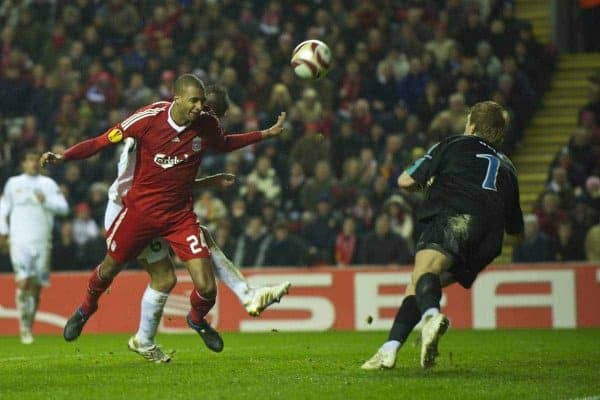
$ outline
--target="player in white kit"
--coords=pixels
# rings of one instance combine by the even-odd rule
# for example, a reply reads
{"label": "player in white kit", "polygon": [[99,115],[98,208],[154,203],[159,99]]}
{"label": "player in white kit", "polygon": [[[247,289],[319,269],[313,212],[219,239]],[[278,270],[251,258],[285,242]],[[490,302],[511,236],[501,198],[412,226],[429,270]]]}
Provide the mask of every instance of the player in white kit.
{"label": "player in white kit", "polygon": [[10,178],[6,183],[0,203],[0,247],[9,239],[11,262],[15,272],[16,288],[15,300],[19,315],[21,343],[28,344],[33,343],[32,327],[39,302],[41,288],[48,285],[49,263],[52,246],[52,232],[54,221],[54,215],[66,215],[69,210],[67,202],[55,181],[48,177],[39,174],[39,153],[26,151],[21,164],[24,173]]}
{"label": "player in white kit", "polygon": [[[170,362],[170,356],[162,351],[154,339],[168,295],[176,283],[175,269],[170,257],[169,245],[165,239],[157,238],[139,254],[138,260],[152,278],[142,297],[140,323],[138,331],[128,342],[128,348],[152,362]],[[235,293],[250,315],[257,316],[270,305],[279,301],[288,291],[291,282],[284,282],[276,286],[251,287],[237,267],[228,259],[217,245],[208,230],[203,227],[203,232],[211,252],[211,256],[216,276]],[[136,160],[136,144],[134,138],[126,138],[124,142],[118,165],[118,176],[109,189],[109,199],[105,215],[105,226],[108,230],[123,207],[122,199],[131,186]],[[207,93],[207,105],[211,106],[218,117],[222,117],[227,108],[227,94],[218,88],[208,88]],[[196,180],[196,189],[212,187],[223,188],[233,184],[235,177],[230,174],[218,174],[213,176]]]}

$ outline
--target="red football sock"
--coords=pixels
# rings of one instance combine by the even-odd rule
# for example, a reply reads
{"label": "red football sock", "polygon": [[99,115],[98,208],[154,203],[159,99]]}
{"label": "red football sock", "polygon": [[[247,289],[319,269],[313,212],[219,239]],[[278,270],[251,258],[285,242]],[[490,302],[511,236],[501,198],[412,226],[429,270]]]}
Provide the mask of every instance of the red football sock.
{"label": "red football sock", "polygon": [[98,300],[110,285],[112,283],[112,279],[108,279],[100,277],[100,265],[93,270],[88,282],[88,286],[86,294],[83,302],[80,307],[84,314],[89,317],[97,310],[98,306]]}
{"label": "red football sock", "polygon": [[199,324],[203,320],[206,315],[212,308],[215,304],[215,299],[206,299],[200,295],[198,291],[195,288],[190,295],[191,310],[190,313],[190,317],[191,321],[195,324]]}

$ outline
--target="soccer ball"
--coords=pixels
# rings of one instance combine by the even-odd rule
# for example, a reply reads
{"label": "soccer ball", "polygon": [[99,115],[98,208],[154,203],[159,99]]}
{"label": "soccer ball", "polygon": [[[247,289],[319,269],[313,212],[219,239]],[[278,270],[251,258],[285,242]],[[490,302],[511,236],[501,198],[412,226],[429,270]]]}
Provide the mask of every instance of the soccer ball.
{"label": "soccer ball", "polygon": [[318,40],[307,40],[297,45],[292,54],[291,65],[296,75],[303,79],[318,79],[324,76],[328,71],[331,64],[331,52],[328,46],[324,43]]}

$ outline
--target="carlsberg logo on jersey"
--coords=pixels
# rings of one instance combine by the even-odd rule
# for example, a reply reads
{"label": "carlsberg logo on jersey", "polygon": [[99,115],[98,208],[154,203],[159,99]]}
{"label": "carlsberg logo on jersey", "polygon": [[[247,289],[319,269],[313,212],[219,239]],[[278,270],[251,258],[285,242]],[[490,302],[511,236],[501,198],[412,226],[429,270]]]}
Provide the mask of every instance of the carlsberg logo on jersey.
{"label": "carlsberg logo on jersey", "polygon": [[155,163],[164,169],[167,169],[179,164],[187,160],[188,156],[187,154],[183,154],[183,158],[179,158],[178,156],[168,156],[164,154],[160,153],[155,155],[154,160]]}

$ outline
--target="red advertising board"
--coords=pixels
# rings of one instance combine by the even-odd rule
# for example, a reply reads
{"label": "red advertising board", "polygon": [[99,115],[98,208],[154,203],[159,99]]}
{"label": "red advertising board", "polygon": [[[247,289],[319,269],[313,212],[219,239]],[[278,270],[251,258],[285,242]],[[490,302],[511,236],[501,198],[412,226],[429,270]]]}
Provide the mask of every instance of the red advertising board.
{"label": "red advertising board", "polygon": [[[289,279],[293,285],[289,295],[257,319],[248,316],[233,293],[221,284],[217,303],[210,315],[213,324],[221,331],[267,331],[275,329],[280,331],[365,330],[388,330],[410,277],[410,268],[363,267],[359,268],[275,269],[253,269],[244,271],[252,285],[271,284]],[[539,264],[496,267],[489,268],[480,275],[471,290],[465,290],[456,285],[445,289],[442,301],[443,310],[451,319],[454,328],[473,328],[477,329],[550,327],[557,328],[600,327],[600,265],[564,264]],[[140,298],[148,282],[146,272],[123,272],[114,282],[109,292],[102,298],[99,311],[86,325],[86,332],[134,332],[138,324]],[[65,322],[80,301],[87,283],[88,273],[53,273],[51,277],[51,287],[44,289],[33,333],[60,333]],[[160,330],[164,332],[190,332],[184,323],[189,308],[188,296],[193,286],[186,272],[178,271],[179,282],[168,300]],[[14,334],[18,332],[17,315],[14,300],[14,283],[12,274],[0,275],[0,334]],[[372,322],[367,324],[370,315]]]}

